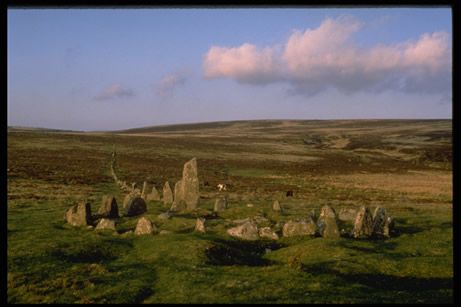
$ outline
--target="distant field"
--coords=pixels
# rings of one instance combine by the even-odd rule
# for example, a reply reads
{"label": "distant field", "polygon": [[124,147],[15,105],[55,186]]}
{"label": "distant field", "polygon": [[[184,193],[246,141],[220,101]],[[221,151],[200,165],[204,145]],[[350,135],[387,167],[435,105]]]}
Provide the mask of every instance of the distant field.
{"label": "distant field", "polygon": [[[398,303],[453,303],[452,158],[452,120],[335,120],[329,121],[267,120],[206,123],[141,128],[112,132],[68,132],[16,129],[8,130],[8,302],[13,303]],[[124,195],[112,181],[109,165],[114,144],[117,152],[117,174],[129,183],[148,181],[160,190],[167,179],[172,185],[181,178],[183,164],[193,157],[197,157],[201,194],[200,210],[161,221],[156,215],[169,209],[160,202],[149,201],[147,215],[158,228],[171,231],[169,235],[125,236],[70,227],[62,220],[66,209],[81,199],[88,199],[96,212],[104,194],[113,193],[121,206]],[[367,241],[342,238],[335,240],[308,237],[282,238],[276,241],[241,242],[225,234],[232,220],[259,215],[265,216],[273,226],[306,215],[313,209],[318,211],[326,203],[336,209],[384,206],[395,219],[399,234],[385,241]],[[218,183],[227,183],[230,208],[207,222],[208,234],[193,233],[196,217],[211,214]],[[119,231],[133,229],[136,219],[120,218],[117,227]],[[283,216],[271,213],[271,204],[277,198],[285,210]],[[350,231],[352,224],[344,223],[341,227]],[[294,197],[285,197],[288,190],[293,191]]]}

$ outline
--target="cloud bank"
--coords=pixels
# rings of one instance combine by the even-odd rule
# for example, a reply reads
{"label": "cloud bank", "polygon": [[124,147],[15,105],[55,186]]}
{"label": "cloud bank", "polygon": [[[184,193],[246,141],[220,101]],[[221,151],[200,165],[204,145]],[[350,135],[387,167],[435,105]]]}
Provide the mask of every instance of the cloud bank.
{"label": "cloud bank", "polygon": [[205,55],[203,65],[204,77],[208,79],[221,78],[229,78],[241,83],[254,84],[266,84],[274,82],[287,82],[295,93],[310,95],[332,88],[344,93],[365,92],[381,92],[387,90],[407,92],[442,93],[451,90],[451,72],[452,58],[448,32],[425,33],[416,39],[389,45],[380,44],[369,48],[362,48],[352,41],[353,35],[363,27],[362,23],[349,16],[342,16],[335,19],[327,18],[316,29],[295,30],[282,45],[259,48],[249,43],[236,47],[211,47]]}
{"label": "cloud bank", "polygon": [[173,95],[174,91],[180,86],[185,84],[187,77],[183,74],[178,73],[174,74],[170,74],[166,76],[161,80],[156,89],[157,96],[158,95],[162,97],[167,97]]}
{"label": "cloud bank", "polygon": [[103,92],[95,97],[96,100],[109,100],[121,98],[129,98],[135,95],[133,90],[128,88],[126,88],[119,84],[113,84],[105,89]]}

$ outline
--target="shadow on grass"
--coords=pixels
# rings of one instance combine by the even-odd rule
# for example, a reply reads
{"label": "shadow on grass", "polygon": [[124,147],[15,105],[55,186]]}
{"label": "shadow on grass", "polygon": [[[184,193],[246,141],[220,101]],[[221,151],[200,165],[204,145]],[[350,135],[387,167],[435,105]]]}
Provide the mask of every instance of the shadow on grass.
{"label": "shadow on grass", "polygon": [[207,264],[216,265],[235,265],[258,266],[267,266],[275,264],[275,262],[264,258],[263,257],[267,250],[276,250],[285,246],[281,244],[273,242],[255,241],[229,240],[215,239],[212,247],[208,248],[205,252],[207,259]]}
{"label": "shadow on grass", "polygon": [[405,277],[389,275],[378,273],[345,273],[338,270],[333,267],[336,262],[324,262],[319,264],[309,265],[302,265],[301,271],[315,275],[332,275],[347,283],[359,284],[369,288],[381,290],[410,291],[423,291],[430,290],[453,289],[453,278],[429,278]]}

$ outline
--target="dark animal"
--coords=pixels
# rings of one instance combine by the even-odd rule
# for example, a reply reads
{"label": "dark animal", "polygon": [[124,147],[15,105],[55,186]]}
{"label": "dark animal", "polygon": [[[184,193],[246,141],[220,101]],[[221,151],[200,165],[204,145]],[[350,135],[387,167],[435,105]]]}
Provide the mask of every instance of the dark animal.
{"label": "dark animal", "polygon": [[286,197],[293,197],[293,191],[289,190],[291,191],[287,191],[286,193]]}

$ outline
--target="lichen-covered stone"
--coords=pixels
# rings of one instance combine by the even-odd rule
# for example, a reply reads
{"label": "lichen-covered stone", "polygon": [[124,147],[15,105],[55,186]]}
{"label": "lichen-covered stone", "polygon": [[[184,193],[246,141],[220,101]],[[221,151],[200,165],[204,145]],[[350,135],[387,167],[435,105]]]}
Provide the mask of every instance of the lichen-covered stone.
{"label": "lichen-covered stone", "polygon": [[352,236],[355,238],[367,238],[371,236],[373,231],[373,218],[368,207],[362,206],[359,210],[356,217],[354,224],[354,227],[352,232]]}
{"label": "lichen-covered stone", "polygon": [[66,217],[66,221],[73,226],[86,226],[91,224],[91,206],[90,204],[85,202],[81,202],[81,203],[75,205],[68,209],[65,216]]}
{"label": "lichen-covered stone", "polygon": [[340,236],[340,232],[337,225],[336,216],[334,209],[329,206],[324,206],[321,210],[317,223],[318,231],[321,236],[325,238],[339,238]]}
{"label": "lichen-covered stone", "polygon": [[102,218],[97,225],[95,229],[96,230],[116,230],[115,225],[115,221],[110,219]]}
{"label": "lichen-covered stone", "polygon": [[97,213],[100,217],[109,218],[118,218],[119,214],[118,205],[114,196],[110,195],[104,195],[102,199],[102,202],[100,207]]}
{"label": "lichen-covered stone", "polygon": [[125,198],[123,207],[125,216],[134,216],[142,214],[146,212],[147,210],[147,206],[143,198],[140,197],[136,195],[134,195],[130,193]]}
{"label": "lichen-covered stone", "polygon": [[311,217],[310,217],[296,221],[291,221],[291,220],[284,224],[282,231],[284,237],[303,236],[309,235],[310,236],[314,236],[316,233],[317,227]]}
{"label": "lichen-covered stone", "polygon": [[135,229],[134,234],[139,235],[152,234],[156,232],[156,228],[155,226],[149,219],[145,217],[141,217],[138,221]]}
{"label": "lichen-covered stone", "polygon": [[173,194],[170,186],[168,181],[166,181],[163,188],[163,203],[166,205],[171,205],[173,202]]}
{"label": "lichen-covered stone", "polygon": [[257,223],[251,220],[250,220],[238,226],[231,228],[227,230],[227,233],[232,236],[244,240],[258,240],[259,238],[259,233]]}

